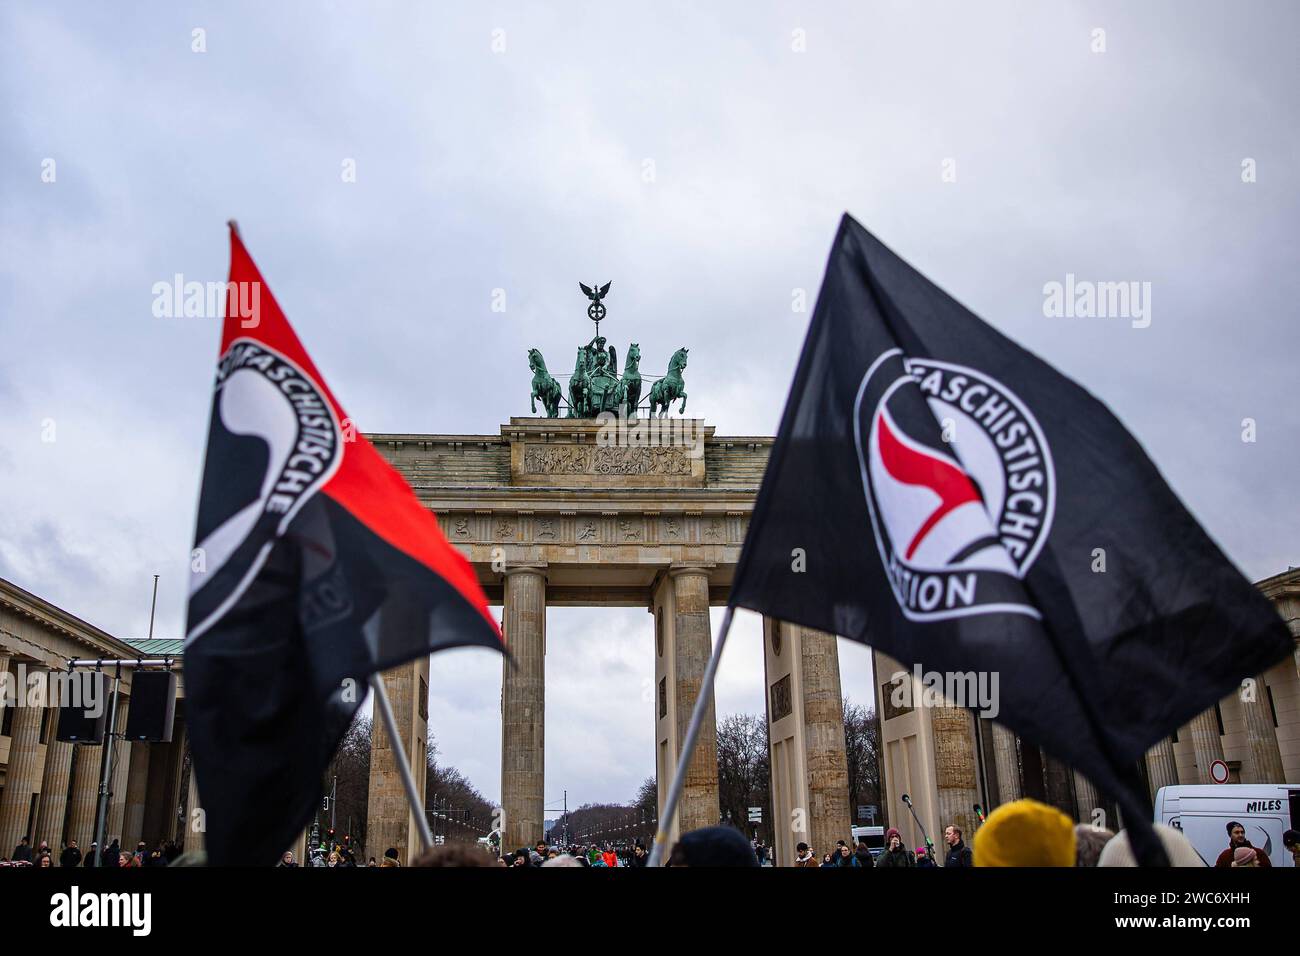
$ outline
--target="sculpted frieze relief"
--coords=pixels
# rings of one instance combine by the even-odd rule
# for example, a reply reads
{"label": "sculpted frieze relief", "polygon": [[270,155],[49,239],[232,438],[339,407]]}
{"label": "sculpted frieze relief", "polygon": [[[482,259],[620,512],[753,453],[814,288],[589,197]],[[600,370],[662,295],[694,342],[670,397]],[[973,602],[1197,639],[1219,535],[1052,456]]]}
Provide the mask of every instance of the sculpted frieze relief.
{"label": "sculpted frieze relief", "polygon": [[529,444],[524,448],[524,473],[538,475],[581,475],[586,474],[640,476],[688,477],[692,474],[690,450],[684,447],[666,446],[638,447]]}
{"label": "sculpted frieze relief", "polygon": [[516,513],[473,514],[454,512],[440,514],[440,523],[446,537],[455,543],[476,544],[516,543],[598,545],[722,545],[742,542],[747,528],[749,516],[705,514],[618,513],[565,515],[526,512]]}

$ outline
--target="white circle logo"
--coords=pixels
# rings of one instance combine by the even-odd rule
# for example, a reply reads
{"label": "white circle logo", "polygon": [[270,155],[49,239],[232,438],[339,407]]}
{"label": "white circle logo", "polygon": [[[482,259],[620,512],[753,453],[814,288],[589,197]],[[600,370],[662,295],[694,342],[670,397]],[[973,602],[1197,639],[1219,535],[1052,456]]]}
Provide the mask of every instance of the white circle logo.
{"label": "white circle logo", "polygon": [[981,613],[1010,612],[1041,616],[1025,599],[1020,582],[1038,556],[1050,529],[1055,503],[1055,478],[1050,451],[1036,419],[1015,394],[991,377],[968,367],[930,359],[905,358],[897,348],[880,355],[862,378],[855,405],[855,435],[864,490],[877,546],[894,594],[904,615],[913,620],[938,620]]}

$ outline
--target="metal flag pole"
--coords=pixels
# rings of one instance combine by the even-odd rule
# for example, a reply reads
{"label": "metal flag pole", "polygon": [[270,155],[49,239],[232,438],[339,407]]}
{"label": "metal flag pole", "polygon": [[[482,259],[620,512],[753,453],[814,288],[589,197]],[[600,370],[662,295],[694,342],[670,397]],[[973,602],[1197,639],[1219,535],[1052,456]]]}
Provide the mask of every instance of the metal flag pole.
{"label": "metal flag pole", "polygon": [[376,704],[390,740],[412,815],[416,821],[423,849],[428,851],[433,845],[433,840],[409,762],[395,721],[381,673],[372,673],[369,678],[369,683],[374,693]]}
{"label": "metal flag pole", "polygon": [[[103,737],[102,776],[98,796],[97,816],[94,839],[97,849],[96,865],[103,865],[107,837],[108,805],[111,794],[110,788],[115,756],[116,718],[122,675],[122,662],[118,660],[114,679],[110,709]],[[153,589],[148,637],[153,637],[159,575],[154,574]],[[81,662],[71,661],[69,669]],[[128,668],[133,663],[138,666],[142,661],[128,663]]]}
{"label": "metal flag pole", "polygon": [[733,609],[729,604],[725,610],[716,644],[705,671],[700,690],[683,743],[676,770],[659,822],[647,867],[661,866],[668,834],[675,821],[677,808],[684,786],[687,769],[696,746],[705,715],[713,698],[716,674],[732,621]]}
{"label": "metal flag pole", "polygon": [[94,842],[97,850],[96,866],[103,866],[107,832],[107,822],[111,777],[113,770],[113,742],[121,678],[121,664],[119,663],[115,673],[110,707],[103,735],[102,773],[98,796],[97,817]]}

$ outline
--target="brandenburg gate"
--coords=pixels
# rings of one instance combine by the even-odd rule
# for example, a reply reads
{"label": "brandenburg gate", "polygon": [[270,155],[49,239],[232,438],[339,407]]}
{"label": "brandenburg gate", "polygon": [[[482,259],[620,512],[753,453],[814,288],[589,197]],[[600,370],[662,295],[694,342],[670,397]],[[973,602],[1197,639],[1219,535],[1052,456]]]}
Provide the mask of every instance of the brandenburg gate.
{"label": "brandenburg gate", "polygon": [[[609,284],[582,287],[597,334],[580,348],[565,389],[550,375],[540,350],[527,349],[533,418],[514,418],[490,435],[375,434],[368,437],[436,515],[445,536],[470,561],[490,601],[503,606],[502,625],[511,657],[502,664],[502,848],[529,847],[544,836],[546,610],[548,606],[643,606],[653,617],[655,685],[653,701],[659,805],[662,809],[712,648],[709,607],[725,605],[773,439],[766,437],[718,437],[705,421],[685,416],[687,348],[678,349],[643,399],[639,344],[630,343],[621,376],[616,352],[600,334]],[[774,621],[764,622],[778,862],[792,862],[796,832],[815,846],[831,846],[848,834],[847,777],[836,638]],[[373,730],[367,841],[371,856],[392,845],[413,854],[417,845],[388,736],[377,723]],[[671,840],[680,832],[720,822],[715,715],[711,708],[685,786]],[[428,658],[384,674],[412,766],[425,765]]]}

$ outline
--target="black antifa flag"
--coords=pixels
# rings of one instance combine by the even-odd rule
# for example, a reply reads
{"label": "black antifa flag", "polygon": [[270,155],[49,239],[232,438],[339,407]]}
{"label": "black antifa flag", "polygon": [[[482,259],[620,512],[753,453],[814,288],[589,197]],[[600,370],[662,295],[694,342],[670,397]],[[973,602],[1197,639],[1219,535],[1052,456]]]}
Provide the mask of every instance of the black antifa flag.
{"label": "black antifa flag", "polygon": [[[198,513],[184,661],[186,718],[211,864],[272,864],[292,845],[318,805],[326,767],[367,691],[368,676],[435,650],[467,644],[504,649],[471,565],[446,542],[435,518],[401,477],[352,425],[284,316],[233,229],[228,308],[222,335]],[[240,302],[256,303],[245,315],[237,307]]]}
{"label": "black antifa flag", "polygon": [[[732,589],[732,604],[870,644],[906,665],[941,671],[1000,673],[999,722],[1074,766],[1119,801],[1129,823],[1150,813],[1134,770],[1147,748],[1292,651],[1292,641],[1273,606],[1244,579],[1181,504],[1133,437],[1096,398],[966,310],[846,215],[839,229]],[[1140,823],[1134,839],[1145,844],[1154,834]]]}

